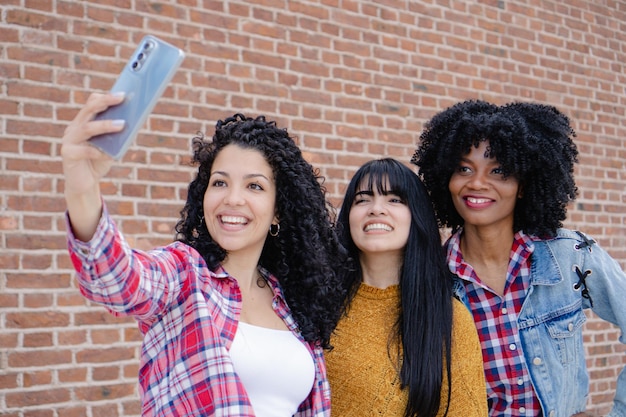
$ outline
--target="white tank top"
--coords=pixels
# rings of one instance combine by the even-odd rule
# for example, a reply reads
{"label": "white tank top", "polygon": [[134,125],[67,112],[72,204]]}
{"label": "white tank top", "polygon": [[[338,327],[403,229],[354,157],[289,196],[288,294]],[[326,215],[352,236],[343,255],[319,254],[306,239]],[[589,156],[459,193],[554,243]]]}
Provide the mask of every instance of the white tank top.
{"label": "white tank top", "polygon": [[297,338],[291,331],[266,328],[248,324],[240,321],[230,350],[230,354],[235,370],[242,381],[257,417],[291,417],[296,413],[299,406],[308,396],[313,386],[315,375],[315,367],[313,359],[307,348]]}

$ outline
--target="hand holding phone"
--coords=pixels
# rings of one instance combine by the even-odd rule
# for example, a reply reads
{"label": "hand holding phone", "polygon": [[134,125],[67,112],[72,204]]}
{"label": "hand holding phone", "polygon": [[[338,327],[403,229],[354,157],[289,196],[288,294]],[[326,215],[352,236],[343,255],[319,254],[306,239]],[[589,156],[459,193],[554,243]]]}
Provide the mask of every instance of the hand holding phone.
{"label": "hand holding phone", "polygon": [[111,107],[95,116],[96,120],[124,120],[124,128],[121,132],[98,135],[90,138],[89,142],[116,159],[120,159],[124,154],[145,122],[184,58],[184,52],[180,49],[151,35],[147,35],[142,40],[126,65],[112,88],[110,93],[123,93],[125,98],[121,104]]}

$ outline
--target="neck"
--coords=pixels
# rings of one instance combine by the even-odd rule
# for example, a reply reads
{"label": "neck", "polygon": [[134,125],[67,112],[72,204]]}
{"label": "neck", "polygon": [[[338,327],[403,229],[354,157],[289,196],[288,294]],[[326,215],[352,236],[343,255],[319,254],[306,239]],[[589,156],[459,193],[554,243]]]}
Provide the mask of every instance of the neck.
{"label": "neck", "polygon": [[495,261],[499,262],[504,260],[508,261],[512,244],[514,237],[513,229],[497,229],[493,228],[489,229],[472,227],[468,227],[463,230],[460,243],[462,254],[465,259],[471,259],[476,262],[489,263]]}
{"label": "neck", "polygon": [[243,289],[247,289],[254,286],[258,286],[257,282],[259,277],[258,264],[258,258],[253,258],[242,257],[244,258],[233,257],[229,254],[222,264],[223,268],[233,277],[237,280],[239,287]]}
{"label": "neck", "polygon": [[384,289],[390,286],[399,284],[401,266],[402,264],[402,254],[391,254],[387,253],[373,254],[368,254],[360,253],[360,261],[362,272],[362,281],[371,286]]}

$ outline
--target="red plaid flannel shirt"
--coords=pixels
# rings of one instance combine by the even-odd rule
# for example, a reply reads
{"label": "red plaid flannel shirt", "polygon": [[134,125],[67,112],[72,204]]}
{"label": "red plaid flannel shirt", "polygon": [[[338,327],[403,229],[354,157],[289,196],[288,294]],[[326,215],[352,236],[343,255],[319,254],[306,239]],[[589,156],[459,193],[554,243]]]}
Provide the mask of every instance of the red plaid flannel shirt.
{"label": "red plaid flannel shirt", "polygon": [[542,412],[539,401],[532,385],[521,345],[517,324],[517,318],[530,285],[530,259],[533,249],[532,238],[519,231],[514,237],[511,250],[504,293],[502,297],[495,293],[482,283],[472,267],[464,261],[460,248],[461,230],[448,239],[447,254],[449,269],[460,278],[465,286],[470,305],[470,309],[476,325],[482,349],[487,388],[489,412],[492,417],[542,416]]}
{"label": "red plaid flannel shirt", "polygon": [[[212,416],[254,416],[247,394],[233,367],[228,351],[236,331],[241,304],[241,294],[235,280],[222,269],[210,271],[201,256],[192,248],[179,242],[147,252],[131,250],[107,212],[105,207],[96,233],[89,243],[74,239],[68,218],[68,246],[73,264],[77,272],[81,293],[90,300],[103,305],[116,316],[134,316],[144,337],[141,352],[139,378],[143,417]],[[307,348],[313,357],[316,367],[315,381],[310,396],[301,404],[297,417],[330,417],[330,392],[322,349],[304,341],[289,311],[275,277],[269,275],[268,280],[274,292],[274,309],[290,329]]]}

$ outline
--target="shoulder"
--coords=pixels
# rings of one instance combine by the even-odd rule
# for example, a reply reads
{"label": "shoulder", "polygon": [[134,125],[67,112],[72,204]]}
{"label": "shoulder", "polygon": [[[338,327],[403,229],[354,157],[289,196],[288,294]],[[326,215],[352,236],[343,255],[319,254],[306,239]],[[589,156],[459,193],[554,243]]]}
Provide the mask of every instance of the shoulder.
{"label": "shoulder", "polygon": [[586,249],[590,250],[598,246],[595,239],[588,235],[580,231],[560,228],[553,237],[542,239],[534,237],[533,242],[535,249],[539,253],[546,250],[553,253],[558,254],[559,257],[564,256],[568,253],[572,254],[578,252],[582,249]]}
{"label": "shoulder", "polygon": [[467,334],[476,334],[476,329],[474,321],[472,315],[466,306],[456,298],[453,298],[453,340],[456,338],[467,338]]}
{"label": "shoulder", "polygon": [[229,274],[219,265],[215,270],[211,270],[204,259],[196,249],[182,242],[177,241],[169,244],[169,245],[154,249],[150,253],[157,258],[163,269],[175,272],[177,276],[177,281],[182,282],[186,282],[194,286],[209,288],[216,287],[222,282],[228,282]]}
{"label": "shoulder", "polygon": [[453,310],[453,314],[454,320],[463,320],[461,321],[469,320],[473,322],[471,314],[467,307],[460,301],[456,298],[454,296],[452,302]]}
{"label": "shoulder", "polygon": [[547,238],[542,239],[534,236],[533,241],[536,243],[559,244],[569,241],[582,242],[591,242],[595,243],[594,239],[581,231],[563,228],[559,228],[554,236]]}
{"label": "shoulder", "polygon": [[181,263],[183,265],[187,264],[191,267],[195,267],[208,268],[206,263],[200,254],[192,247],[180,241],[175,241],[166,246],[152,250],[152,254],[163,254],[162,256],[170,257]]}
{"label": "shoulder", "polygon": [[476,327],[471,314],[467,308],[459,300],[453,299],[453,310],[454,318],[452,335],[451,362],[453,373],[460,377],[463,382],[459,382],[471,390],[477,390],[476,395],[481,398],[484,394],[484,388],[479,389],[476,385],[476,380],[483,380],[484,376],[483,371],[483,362],[481,346]]}

